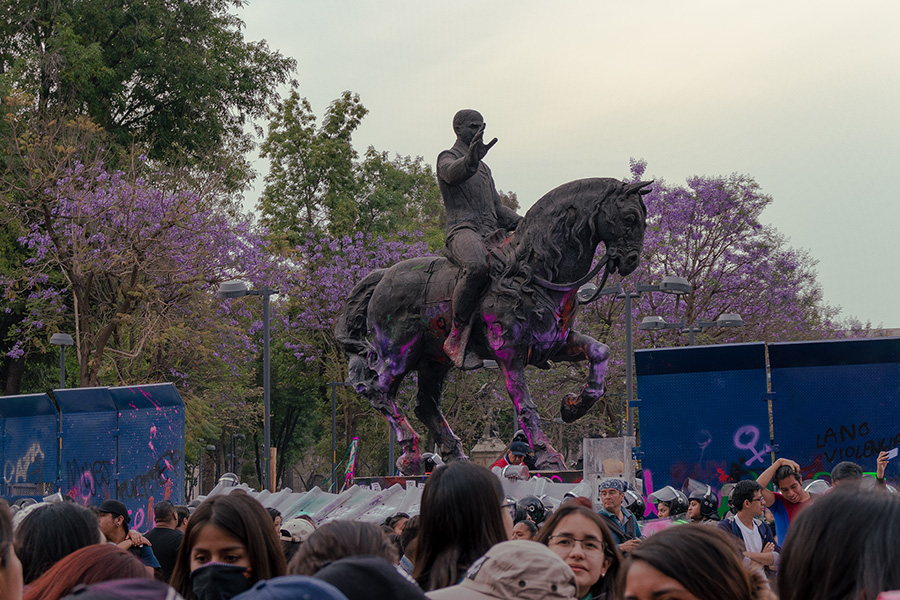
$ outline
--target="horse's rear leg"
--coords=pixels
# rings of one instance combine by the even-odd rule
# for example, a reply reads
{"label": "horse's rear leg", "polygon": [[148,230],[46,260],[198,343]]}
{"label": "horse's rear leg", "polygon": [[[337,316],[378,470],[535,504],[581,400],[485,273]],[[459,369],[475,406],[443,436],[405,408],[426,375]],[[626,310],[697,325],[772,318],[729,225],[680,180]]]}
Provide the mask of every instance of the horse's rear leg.
{"label": "horse's rear leg", "polygon": [[605,389],[603,381],[607,366],[610,353],[607,346],[589,336],[571,331],[567,339],[565,347],[553,358],[558,361],[581,361],[586,360],[590,362],[588,382],[577,396],[570,393],[561,400],[560,415],[564,422],[570,423],[585,415],[603,394]]}
{"label": "horse's rear leg", "polygon": [[446,462],[457,460],[467,460],[460,440],[451,429],[441,411],[441,395],[445,379],[450,367],[447,363],[443,364],[431,361],[423,361],[424,365],[418,370],[418,390],[415,414],[426,426],[440,448],[442,459]]}
{"label": "horse's rear leg", "polygon": [[531,398],[524,373],[524,365],[515,365],[505,364],[501,362],[500,365],[506,381],[508,393],[514,404],[519,418],[519,422],[529,439],[530,444],[535,454],[535,464],[539,470],[566,470],[564,458],[561,453],[555,450],[542,430],[540,417],[536,406]]}

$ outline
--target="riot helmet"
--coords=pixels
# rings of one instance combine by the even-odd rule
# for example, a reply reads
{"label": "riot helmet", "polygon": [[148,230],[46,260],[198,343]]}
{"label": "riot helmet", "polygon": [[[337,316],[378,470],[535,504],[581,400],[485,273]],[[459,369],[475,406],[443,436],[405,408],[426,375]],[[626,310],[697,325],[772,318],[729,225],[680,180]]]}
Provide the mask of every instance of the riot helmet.
{"label": "riot helmet", "polygon": [[[518,500],[517,504],[517,508],[522,510],[524,514],[528,516],[535,524],[540,524],[547,516],[545,507],[542,501],[537,496],[531,495],[527,495]],[[518,516],[518,510],[517,511],[517,518]]]}
{"label": "riot helmet", "polygon": [[708,519],[719,520],[719,498],[710,486],[690,478],[685,483],[685,492],[687,492],[688,501],[695,500],[700,503],[700,515]]}
{"label": "riot helmet", "polygon": [[643,519],[646,510],[646,506],[643,497],[634,490],[629,489],[625,493],[625,497],[622,505],[638,519]]}
{"label": "riot helmet", "polygon": [[668,506],[668,516],[672,517],[680,515],[686,512],[689,504],[688,500],[685,494],[669,485],[649,495],[651,499],[658,508],[662,502]]}
{"label": "riot helmet", "polygon": [[227,472],[222,475],[218,480],[218,484],[222,485],[226,487],[234,487],[239,485],[240,481],[237,475],[231,472]]}
{"label": "riot helmet", "polygon": [[829,484],[824,480],[818,479],[805,482],[802,488],[812,496],[818,496],[827,492],[830,488]]}

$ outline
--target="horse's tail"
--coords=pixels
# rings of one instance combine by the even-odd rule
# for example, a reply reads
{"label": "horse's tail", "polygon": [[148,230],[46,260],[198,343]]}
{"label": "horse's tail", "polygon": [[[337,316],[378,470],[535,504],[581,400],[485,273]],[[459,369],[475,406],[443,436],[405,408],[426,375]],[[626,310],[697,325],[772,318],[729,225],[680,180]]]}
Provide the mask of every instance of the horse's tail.
{"label": "horse's tail", "polygon": [[367,345],[366,338],[368,330],[367,315],[368,306],[375,289],[386,273],[386,269],[378,269],[371,272],[358,283],[352,290],[349,297],[335,322],[334,331],[336,339],[348,356],[362,354],[366,351]]}

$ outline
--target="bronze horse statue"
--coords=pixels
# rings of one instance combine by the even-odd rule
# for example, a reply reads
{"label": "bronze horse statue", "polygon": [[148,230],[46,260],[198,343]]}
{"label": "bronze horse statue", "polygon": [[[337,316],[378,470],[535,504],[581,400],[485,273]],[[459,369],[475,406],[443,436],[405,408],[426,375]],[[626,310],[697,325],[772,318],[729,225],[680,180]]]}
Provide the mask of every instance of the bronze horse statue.
{"label": "bronze horse statue", "polygon": [[[604,282],[611,271],[628,276],[639,264],[646,221],[646,210],[642,198],[651,182],[625,183],[611,178],[591,178],[566,183],[543,196],[527,213],[514,232],[507,235],[498,233],[491,247],[490,263],[492,283],[482,298],[480,316],[476,319],[468,347],[481,358],[497,361],[523,430],[528,435],[538,469],[565,470],[563,456],[553,448],[541,429],[540,418],[525,381],[525,366],[548,367],[549,361],[589,361],[589,379],[579,395],[569,394],[561,402],[561,418],[569,423],[585,414],[604,392],[603,379],[609,355],[608,346],[571,329],[578,305],[577,290],[605,267]],[[420,257],[372,272],[356,285],[335,324],[335,334],[349,360],[349,383],[389,420],[403,451],[396,464],[403,474],[421,474],[423,465],[418,436],[394,399],[402,379],[411,371],[418,371],[418,388],[415,413],[434,437],[444,460],[466,459],[462,446],[441,412],[441,391],[451,365],[442,345],[450,330],[452,293],[460,270],[444,257]],[[607,253],[592,271],[597,247],[602,241]]]}

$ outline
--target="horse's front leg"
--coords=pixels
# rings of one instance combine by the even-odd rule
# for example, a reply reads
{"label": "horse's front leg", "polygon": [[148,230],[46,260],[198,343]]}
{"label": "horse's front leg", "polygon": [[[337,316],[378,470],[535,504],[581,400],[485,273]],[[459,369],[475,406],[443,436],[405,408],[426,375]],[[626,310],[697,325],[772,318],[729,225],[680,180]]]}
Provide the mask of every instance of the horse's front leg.
{"label": "horse's front leg", "polygon": [[525,365],[521,362],[510,363],[498,361],[506,382],[508,393],[514,404],[521,428],[526,432],[531,446],[535,453],[535,464],[539,470],[566,470],[564,458],[561,453],[555,450],[542,430],[540,417],[537,408],[532,399],[525,378],[524,369]]}
{"label": "horse's front leg", "polygon": [[610,352],[608,346],[586,335],[571,331],[567,337],[566,344],[553,359],[559,361],[579,361],[588,360],[590,364],[588,382],[577,396],[573,394],[569,394],[562,399],[560,409],[561,418],[567,423],[571,423],[583,416],[596,402],[603,395],[605,390],[603,380],[607,368]]}
{"label": "horse's front leg", "polygon": [[415,414],[426,426],[440,448],[442,459],[446,462],[457,460],[467,460],[461,441],[452,431],[441,410],[441,397],[445,379],[450,367],[449,363],[440,363],[432,361],[424,361],[418,372],[418,390]]}
{"label": "horse's front leg", "polygon": [[[366,367],[371,375],[370,379],[361,385],[355,386],[388,421],[403,453],[395,462],[396,467],[403,475],[415,475],[424,474],[424,463],[419,447],[419,438],[406,416],[397,404],[395,400],[400,384],[417,357],[413,352],[403,352],[386,343],[385,348],[381,353],[373,353],[368,356],[369,365]],[[351,373],[355,372],[353,368],[355,363],[351,361]],[[412,341],[407,347],[413,347]]]}
{"label": "horse's front leg", "polygon": [[413,429],[405,415],[391,398],[384,402],[378,407],[389,423],[402,451],[401,456],[397,458],[395,466],[403,475],[419,475],[424,474],[424,463],[419,448],[419,437]]}

